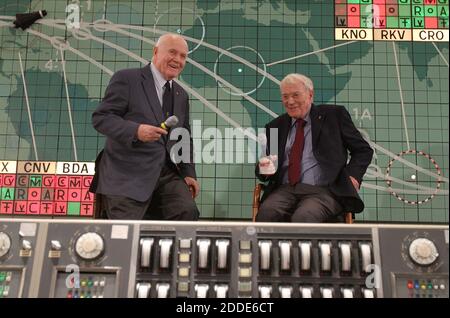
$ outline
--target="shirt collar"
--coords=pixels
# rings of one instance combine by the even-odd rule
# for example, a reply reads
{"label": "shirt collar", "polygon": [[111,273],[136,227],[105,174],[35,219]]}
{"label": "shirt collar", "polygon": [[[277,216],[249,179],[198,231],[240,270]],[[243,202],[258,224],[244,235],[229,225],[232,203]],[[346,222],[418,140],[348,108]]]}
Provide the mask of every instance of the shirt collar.
{"label": "shirt collar", "polygon": [[[154,80],[159,88],[163,88],[167,81],[159,71],[154,65],[155,64],[151,63],[150,66],[153,76]],[[172,80],[169,81],[171,88],[172,86]]]}
{"label": "shirt collar", "polygon": [[[303,120],[305,121],[305,125],[307,125],[310,121],[310,110],[306,115],[304,119]],[[291,129],[293,125],[294,126],[297,120],[298,119],[292,118],[291,119]]]}

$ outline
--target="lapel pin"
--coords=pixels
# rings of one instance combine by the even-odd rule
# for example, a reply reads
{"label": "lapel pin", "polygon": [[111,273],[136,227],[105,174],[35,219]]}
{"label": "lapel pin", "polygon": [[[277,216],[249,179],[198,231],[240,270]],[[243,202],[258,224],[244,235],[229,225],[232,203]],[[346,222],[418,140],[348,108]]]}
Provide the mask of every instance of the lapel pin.
{"label": "lapel pin", "polygon": [[176,91],[176,95],[179,95],[179,93],[180,92]]}
{"label": "lapel pin", "polygon": [[322,117],[320,114],[318,117],[319,121]]}

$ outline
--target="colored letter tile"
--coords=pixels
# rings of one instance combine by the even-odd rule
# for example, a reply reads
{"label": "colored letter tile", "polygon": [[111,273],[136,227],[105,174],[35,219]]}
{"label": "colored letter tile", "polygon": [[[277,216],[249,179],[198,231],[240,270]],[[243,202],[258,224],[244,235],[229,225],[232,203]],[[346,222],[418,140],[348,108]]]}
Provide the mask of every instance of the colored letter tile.
{"label": "colored letter tile", "polygon": [[2,180],[2,187],[13,187],[15,185],[16,179],[16,175],[4,174]]}
{"label": "colored letter tile", "polygon": [[337,4],[336,6],[335,4],[335,16],[344,15],[346,15],[347,11],[347,9],[346,5]]}
{"label": "colored letter tile", "polygon": [[27,214],[39,214],[40,210],[40,201],[28,201],[27,204]]}
{"label": "colored letter tile", "polygon": [[68,189],[68,201],[72,202],[76,202],[76,201],[80,202],[81,200],[81,189]]}
{"label": "colored letter tile", "polygon": [[27,201],[15,201],[14,204],[14,214],[26,214],[27,210]]}
{"label": "colored letter tile", "polygon": [[81,201],[84,202],[93,202],[94,200],[95,195],[92,193],[87,189],[82,189],[81,196]]}
{"label": "colored letter tile", "polygon": [[54,199],[54,189],[42,188],[41,196],[41,200],[44,201],[53,201]]}
{"label": "colored letter tile", "polygon": [[29,188],[28,191],[28,200],[33,201],[40,201],[41,199],[41,188]]}
{"label": "colored letter tile", "polygon": [[434,29],[438,28],[438,18],[436,17],[425,17],[425,28],[429,28]]}
{"label": "colored letter tile", "polygon": [[67,213],[67,202],[54,202],[54,214],[57,215],[66,215]]}
{"label": "colored letter tile", "polygon": [[89,188],[92,182],[93,176],[84,176],[83,178],[83,182],[82,187],[85,188]]}
{"label": "colored letter tile", "polygon": [[347,10],[347,15],[350,16],[359,16],[360,14],[360,6],[357,4],[350,4],[352,5],[348,5]]}
{"label": "colored letter tile", "polygon": [[56,176],[52,175],[44,175],[42,178],[42,186],[48,188],[54,188],[56,185]]}
{"label": "colored letter tile", "polygon": [[69,188],[81,188],[82,184],[82,177],[80,176],[70,176],[69,179]]}
{"label": "colored letter tile", "polygon": [[15,191],[15,200],[27,200],[28,198],[28,188],[16,188]]}
{"label": "colored letter tile", "polygon": [[15,188],[6,188],[6,187],[1,189],[1,200],[14,200],[14,198]]}
{"label": "colored letter tile", "polygon": [[57,182],[56,186],[59,188],[68,188],[68,176],[57,176]]}
{"label": "colored letter tile", "polygon": [[42,185],[42,176],[31,175],[29,179],[29,186],[32,187],[41,187]]}
{"label": "colored letter tile", "polygon": [[16,182],[16,186],[19,187],[28,187],[29,179],[29,175],[17,175]]}
{"label": "colored letter tile", "polygon": [[52,215],[54,210],[54,202],[41,202],[40,205],[40,214],[43,215]]}
{"label": "colored letter tile", "polygon": [[13,210],[13,201],[1,201],[0,204],[0,214],[12,214]]}
{"label": "colored letter tile", "polygon": [[68,202],[67,216],[68,215],[80,215],[80,202]]}
{"label": "colored letter tile", "polygon": [[359,28],[360,26],[360,17],[358,16],[349,16],[348,19],[348,27],[353,28]]}
{"label": "colored letter tile", "polygon": [[93,215],[94,207],[94,203],[81,203],[81,208],[80,215],[85,216],[91,216]]}
{"label": "colored letter tile", "polygon": [[67,201],[68,199],[68,190],[66,189],[55,189],[55,193],[54,200],[57,201]]}

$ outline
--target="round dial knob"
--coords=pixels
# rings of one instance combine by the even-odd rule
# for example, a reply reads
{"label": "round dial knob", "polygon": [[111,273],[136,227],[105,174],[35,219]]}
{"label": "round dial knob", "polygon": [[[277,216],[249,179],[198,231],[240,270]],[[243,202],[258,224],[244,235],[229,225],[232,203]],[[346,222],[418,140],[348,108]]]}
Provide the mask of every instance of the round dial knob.
{"label": "round dial knob", "polygon": [[0,232],[0,257],[2,257],[7,254],[11,246],[11,240],[9,236],[5,233],[4,232]]}
{"label": "round dial knob", "polygon": [[76,240],[75,245],[75,251],[78,256],[86,260],[92,260],[100,256],[104,249],[104,241],[102,237],[98,234],[94,232],[88,232],[83,234]]}
{"label": "round dial knob", "polygon": [[431,240],[424,238],[417,238],[410,244],[409,249],[409,254],[413,261],[418,264],[426,266],[431,264],[436,261],[436,260],[439,255],[437,249],[435,245]]}

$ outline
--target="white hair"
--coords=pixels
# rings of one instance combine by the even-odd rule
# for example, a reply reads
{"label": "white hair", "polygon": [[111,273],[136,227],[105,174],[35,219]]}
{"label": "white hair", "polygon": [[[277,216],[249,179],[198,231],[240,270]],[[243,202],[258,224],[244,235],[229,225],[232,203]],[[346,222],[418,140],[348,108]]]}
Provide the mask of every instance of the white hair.
{"label": "white hair", "polygon": [[158,39],[155,45],[155,47],[157,47],[164,41],[168,38],[170,37],[175,38],[179,38],[184,40],[187,47],[187,43],[186,41],[181,35],[174,33],[166,33],[162,35],[161,35]]}
{"label": "white hair", "polygon": [[311,79],[304,75],[296,73],[292,73],[287,75],[283,78],[283,79],[280,84],[280,86],[284,84],[295,84],[302,83],[305,88],[312,92],[314,89],[313,83]]}

